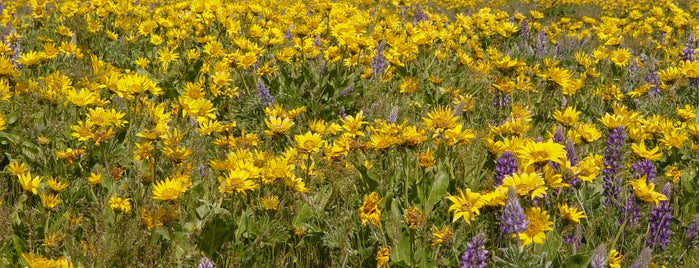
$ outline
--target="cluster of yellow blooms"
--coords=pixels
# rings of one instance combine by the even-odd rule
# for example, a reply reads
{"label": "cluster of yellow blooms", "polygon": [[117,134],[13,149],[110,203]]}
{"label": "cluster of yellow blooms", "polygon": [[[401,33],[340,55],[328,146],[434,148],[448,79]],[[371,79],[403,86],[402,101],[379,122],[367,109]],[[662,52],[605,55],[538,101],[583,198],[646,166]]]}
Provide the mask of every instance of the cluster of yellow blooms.
{"label": "cluster of yellow blooms", "polygon": [[[594,184],[605,166],[602,155],[587,151],[580,161],[571,161],[567,146],[592,147],[606,131],[623,127],[631,140],[633,159],[656,161],[681,148],[699,151],[699,125],[695,103],[678,103],[673,115],[643,114],[626,106],[651,94],[664,94],[670,102],[691,84],[699,82],[699,61],[690,58],[697,51],[684,40],[698,30],[699,3],[693,1],[684,8],[672,1],[527,1],[539,10],[509,13],[506,1],[450,0],[429,8],[433,1],[262,1],[244,2],[215,0],[199,1],[28,1],[0,4],[0,109],[0,131],[35,127],[6,113],[36,99],[55,110],[56,116],[46,115],[45,127],[62,126],[52,138],[68,133],[62,141],[34,134],[65,174],[76,170],[89,187],[109,189],[107,205],[115,214],[139,216],[144,229],[151,230],[181,219],[181,206],[191,189],[211,177],[218,198],[236,198],[259,192],[258,201],[264,210],[283,210],[285,192],[305,196],[324,180],[326,169],[353,170],[359,161],[371,170],[372,161],[388,152],[409,151],[423,171],[440,164],[434,152],[440,148],[456,152],[483,144],[483,152],[496,157],[512,154],[517,167],[494,187],[458,185],[455,193],[446,195],[453,224],[461,219],[470,224],[484,211],[501,211],[511,187],[519,198],[538,199],[570,187],[572,179]],[[314,101],[292,104],[265,99],[264,84],[273,84],[276,97],[305,100],[309,81],[291,81],[290,73],[309,71],[352,71],[351,82],[388,85],[409,115],[398,122],[395,107],[388,119],[379,118],[380,109],[353,109],[349,115],[319,117]],[[60,193],[76,183],[66,177],[33,175],[25,162],[13,160],[6,168],[27,196],[39,196],[43,209],[56,211],[65,205]],[[529,229],[515,236],[524,244],[542,244],[554,226],[553,209],[530,205],[525,212]],[[382,194],[371,189],[356,212],[362,225],[382,229]],[[655,190],[655,184],[639,176],[627,184],[637,199],[656,206],[669,198]],[[561,5],[600,8],[600,16],[547,17],[543,11]],[[559,217],[572,225],[587,217],[583,209],[561,201],[556,205]],[[405,223],[412,229],[420,229],[427,220],[425,212],[413,207],[405,209]],[[481,122],[471,118],[485,96],[497,98],[493,109],[477,112],[498,114]],[[65,259],[50,260],[30,254],[22,254],[29,266],[71,266]],[[432,226],[433,247],[449,242],[454,234],[450,226]],[[377,266],[387,267],[391,248],[380,247],[376,256]],[[130,159],[121,163],[105,154],[121,146]],[[610,112],[593,119],[589,116],[603,113],[582,106],[593,102],[610,107]],[[668,166],[666,175],[675,184],[683,174],[678,166]],[[648,70],[650,77],[637,84],[618,81],[639,76],[639,69]],[[136,200],[132,187],[144,187],[149,200]],[[251,111],[249,102],[262,99],[264,108]],[[620,254],[613,249],[608,258],[620,263]],[[543,128],[535,115],[553,121]],[[572,144],[553,141],[557,133]],[[293,85],[292,92],[282,91],[285,82]],[[453,74],[466,74],[467,85]],[[443,10],[470,10],[468,14]],[[259,94],[252,98],[256,81]],[[337,89],[325,84],[316,87]]]}

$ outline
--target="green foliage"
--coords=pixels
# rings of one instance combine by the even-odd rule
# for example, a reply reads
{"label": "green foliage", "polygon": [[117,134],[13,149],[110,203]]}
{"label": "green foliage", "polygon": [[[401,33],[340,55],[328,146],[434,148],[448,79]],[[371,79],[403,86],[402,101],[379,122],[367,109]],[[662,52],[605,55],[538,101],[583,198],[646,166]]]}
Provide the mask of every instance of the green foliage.
{"label": "green foliage", "polygon": [[[563,4],[546,1],[447,1],[426,5],[421,1],[226,2],[212,1],[142,1],[9,1],[0,8],[0,213],[0,267],[72,264],[76,267],[194,267],[205,257],[218,267],[458,267],[470,240],[477,234],[485,234],[488,267],[588,267],[598,244],[620,252],[622,267],[629,266],[644,250],[654,265],[693,267],[699,262],[698,240],[687,234],[699,212],[697,157],[699,110],[696,105],[699,68],[682,59],[695,43],[689,38],[699,26],[697,4],[611,2]],[[512,185],[525,212],[537,207],[549,217],[543,224],[534,220],[526,235],[542,234],[533,244],[501,231],[507,185],[495,179],[504,167],[498,162],[506,151],[512,152],[517,166],[512,172],[537,178],[535,182]],[[664,250],[648,242],[654,205],[629,183],[642,175],[632,166],[645,158],[652,158],[654,195],[669,182],[671,198],[660,204],[672,206],[669,243]],[[617,175],[621,207],[629,200],[636,202],[640,218],[633,222],[619,207],[608,205],[609,148],[605,140],[617,123],[625,127],[625,144],[619,148],[620,166]],[[539,146],[554,138],[558,147],[532,152],[529,146]],[[580,214],[577,219],[559,208],[564,203]],[[649,151],[657,149],[658,157],[638,150],[641,139]],[[575,119],[560,115],[566,108],[575,108]],[[628,59],[618,55],[628,49]],[[267,106],[266,93],[274,100]]]}

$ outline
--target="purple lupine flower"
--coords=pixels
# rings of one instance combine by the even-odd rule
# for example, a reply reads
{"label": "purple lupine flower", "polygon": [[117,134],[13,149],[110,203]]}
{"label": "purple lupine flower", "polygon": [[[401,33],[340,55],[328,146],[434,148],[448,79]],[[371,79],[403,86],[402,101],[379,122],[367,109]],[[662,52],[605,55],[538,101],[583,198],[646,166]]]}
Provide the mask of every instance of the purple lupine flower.
{"label": "purple lupine flower", "polygon": [[205,256],[201,258],[199,263],[197,267],[198,268],[215,268],[215,266],[210,260],[210,259]]}
{"label": "purple lupine flower", "polygon": [[625,203],[625,205],[621,207],[621,216],[618,221],[621,223],[626,219],[627,219],[628,224],[633,224],[638,222],[640,218],[640,207],[637,202],[635,195],[631,192]]}
{"label": "purple lupine flower", "polygon": [[347,115],[346,114],[345,107],[343,106],[339,109],[338,114],[343,120],[345,119]]}
{"label": "purple lupine flower", "polygon": [[630,267],[631,268],[645,268],[650,267],[650,262],[652,258],[652,249],[649,247],[645,247],[641,252],[633,263]]}
{"label": "purple lupine flower", "polygon": [[537,35],[536,51],[536,55],[538,56],[542,56],[544,54],[546,47],[547,37],[546,39],[546,34],[542,28]]}
{"label": "purple lupine flower", "polygon": [[[565,144],[566,157],[569,161],[571,166],[577,166],[578,160],[575,149],[573,140],[567,140]],[[569,184],[573,187],[579,185],[580,181],[581,181],[577,175],[576,174],[573,178],[569,179],[568,184]]]}
{"label": "purple lupine flower", "polygon": [[396,123],[398,114],[399,108],[398,106],[393,106],[387,118],[387,122],[390,124],[392,124]]}
{"label": "purple lupine flower", "polygon": [[667,44],[667,40],[666,39],[667,34],[668,33],[664,32],[662,33],[661,33],[658,39],[660,40],[661,45],[665,46]]}
{"label": "purple lupine flower", "polygon": [[545,195],[542,197],[536,197],[532,199],[531,198],[530,205],[533,207],[537,207],[543,204],[543,205],[548,206],[552,203],[551,202],[549,198],[549,195]]}
{"label": "purple lupine flower", "polygon": [[574,142],[571,140],[567,140],[565,144],[566,157],[569,161],[572,167],[573,166],[577,166],[578,160],[575,149]]}
{"label": "purple lupine flower", "polygon": [[607,266],[608,260],[608,256],[609,256],[604,243],[602,243],[598,246],[597,246],[594,252],[590,262],[590,266],[593,268],[606,268]]}
{"label": "purple lupine flower", "polygon": [[563,57],[563,51],[561,43],[560,42],[556,44],[555,49],[555,54],[556,58],[560,58]]}
{"label": "purple lupine flower", "polygon": [[632,165],[631,170],[632,174],[638,177],[646,176],[646,182],[649,183],[653,183],[655,182],[656,174],[655,166],[653,162],[647,159],[643,159],[643,160],[637,162]]}
{"label": "purple lupine flower", "polygon": [[570,245],[573,249],[573,252],[576,252],[579,247],[581,246],[582,240],[582,228],[580,224],[577,224],[573,233],[571,234],[564,235],[562,238],[563,242]]}
{"label": "purple lupine flower", "polygon": [[668,200],[662,201],[659,202],[658,206],[651,208],[651,213],[649,221],[649,236],[646,240],[646,243],[652,247],[662,251],[669,245],[671,232],[670,228],[671,222],[673,218],[672,213],[673,209],[669,201],[672,189],[672,184],[667,182],[659,192],[667,196]]}
{"label": "purple lupine flower", "polygon": [[[558,126],[555,131],[553,136],[552,139],[553,142],[558,143],[564,145],[566,138],[563,132],[563,128],[559,126]],[[549,162],[549,166],[553,168],[554,171],[559,172],[560,172],[560,167],[559,163]],[[557,195],[557,192],[553,193]]]}
{"label": "purple lupine flower", "polygon": [[340,91],[340,96],[342,97],[346,97],[350,95],[354,90],[354,84],[353,84],[348,87]]}
{"label": "purple lupine flower", "polygon": [[473,237],[471,241],[466,244],[466,248],[459,263],[459,267],[464,268],[482,268],[487,267],[487,261],[489,253],[485,248],[485,237],[482,233]]}
{"label": "purple lupine flower", "polygon": [[566,138],[563,132],[563,128],[559,126],[557,126],[553,136],[552,139],[553,142],[564,145]]}
{"label": "purple lupine flower", "polygon": [[205,165],[201,164],[197,167],[197,171],[198,171],[200,176],[203,177],[205,177],[207,174],[207,170]]}
{"label": "purple lupine flower", "polygon": [[690,61],[690,62],[694,61],[693,55],[696,53],[696,48],[694,44],[696,42],[695,33],[691,33],[688,37],[684,47],[682,51],[682,60],[685,61]]}
{"label": "purple lupine flower", "polygon": [[604,188],[603,195],[607,198],[602,202],[606,205],[618,206],[621,180],[617,175],[623,166],[622,162],[622,158],[620,150],[625,142],[625,130],[623,126],[619,126],[611,131],[607,141],[607,147],[605,148],[604,163],[605,167],[602,172],[604,175]]}
{"label": "purple lupine flower", "polygon": [[18,39],[11,47],[12,50],[13,48],[13,54],[11,57],[11,61],[15,66],[17,69],[21,68],[21,64],[17,62],[17,60],[20,56],[22,52],[21,44],[20,43]]}
{"label": "purple lupine flower", "polygon": [[522,20],[520,23],[520,32],[519,30],[520,37],[524,39],[524,40],[528,40],[529,38],[529,26],[526,19],[522,19]]}
{"label": "purple lupine flower", "polygon": [[462,115],[464,106],[465,105],[464,101],[461,101],[452,109],[451,114],[455,116],[459,116],[460,117]]}
{"label": "purple lupine flower", "polygon": [[699,86],[699,78],[695,78],[691,80],[689,86],[690,86],[694,87]]}
{"label": "purple lupine flower", "polygon": [[640,67],[637,61],[635,60],[631,60],[631,61],[629,64],[627,71],[627,75],[630,76],[631,76],[637,73],[640,69]]}
{"label": "purple lupine flower", "polygon": [[501,232],[506,235],[511,234],[515,234],[523,232],[528,228],[529,222],[526,218],[524,211],[520,204],[519,199],[513,187],[508,188],[507,198],[505,202],[506,204],[502,215],[499,220]]}
{"label": "purple lupine flower", "polygon": [[258,80],[257,83],[257,91],[258,91],[257,95],[260,99],[262,102],[263,106],[269,107],[273,107],[272,106],[274,102],[274,98],[270,93],[269,89],[265,86],[262,80]]}
{"label": "purple lupine flower", "polygon": [[697,237],[699,234],[699,214],[695,214],[694,220],[692,222],[687,228],[685,232],[685,233],[690,241]]}
{"label": "purple lupine flower", "polygon": [[383,74],[384,71],[388,65],[388,61],[384,58],[383,51],[385,47],[386,42],[385,41],[381,41],[381,42],[378,46],[375,51],[375,55],[373,56],[371,64],[372,72],[373,76],[378,78],[379,76]]}
{"label": "purple lupine flower", "polygon": [[660,90],[660,79],[656,70],[653,64],[652,63],[650,67],[650,71],[648,74],[645,79],[646,82],[651,84],[652,86],[648,93],[649,97],[654,97],[660,95],[661,91]]}
{"label": "purple lupine flower", "polygon": [[417,9],[414,15],[413,25],[415,25],[422,21],[424,21],[429,20],[429,16],[424,12],[422,8],[421,8],[418,4]]}
{"label": "purple lupine flower", "polygon": [[287,42],[293,39],[293,34],[292,32],[294,25],[292,24],[291,23],[285,32],[284,35],[285,42],[286,40]]}
{"label": "purple lupine flower", "polygon": [[509,95],[508,95],[500,93],[496,94],[494,99],[493,102],[493,106],[496,107],[506,107],[510,104],[511,98]]}
{"label": "purple lupine flower", "polygon": [[504,178],[505,177],[512,174],[517,172],[517,160],[510,151],[506,151],[496,160],[495,173],[495,186],[500,186]]}

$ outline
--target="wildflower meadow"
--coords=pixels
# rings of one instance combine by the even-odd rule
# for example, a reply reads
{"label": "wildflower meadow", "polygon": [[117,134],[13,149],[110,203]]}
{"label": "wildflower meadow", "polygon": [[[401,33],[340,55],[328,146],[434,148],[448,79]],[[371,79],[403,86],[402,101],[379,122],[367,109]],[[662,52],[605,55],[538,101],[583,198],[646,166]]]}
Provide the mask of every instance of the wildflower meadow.
{"label": "wildflower meadow", "polygon": [[696,36],[699,31],[699,1],[517,0],[336,0],[178,1],[164,0],[9,0],[0,2],[0,267],[643,267],[699,267],[699,59]]}

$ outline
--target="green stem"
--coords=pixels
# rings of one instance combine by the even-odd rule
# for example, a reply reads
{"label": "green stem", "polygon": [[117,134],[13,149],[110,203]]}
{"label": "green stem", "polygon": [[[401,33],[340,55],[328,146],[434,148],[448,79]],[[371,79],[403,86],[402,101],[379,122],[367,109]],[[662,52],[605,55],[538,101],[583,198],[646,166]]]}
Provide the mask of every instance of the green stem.
{"label": "green stem", "polygon": [[414,245],[414,237],[415,235],[413,230],[411,228],[410,233],[410,267],[414,267],[414,250],[415,252]]}
{"label": "green stem", "polygon": [[613,250],[615,247],[616,243],[624,230],[626,225],[627,225],[629,218],[629,213],[631,210],[625,214],[624,220],[620,228],[611,243],[610,246]]}

